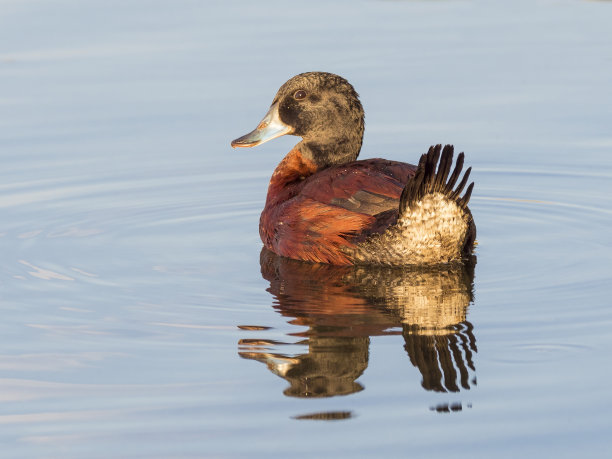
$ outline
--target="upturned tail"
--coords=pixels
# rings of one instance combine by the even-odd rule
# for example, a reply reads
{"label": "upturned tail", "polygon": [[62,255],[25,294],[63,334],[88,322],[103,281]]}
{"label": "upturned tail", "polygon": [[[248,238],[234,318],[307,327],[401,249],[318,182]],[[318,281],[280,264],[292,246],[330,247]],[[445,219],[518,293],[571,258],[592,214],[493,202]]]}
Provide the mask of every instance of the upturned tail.
{"label": "upturned tail", "polygon": [[406,214],[408,208],[414,205],[428,194],[440,193],[449,200],[454,202],[462,209],[466,210],[475,182],[470,183],[463,197],[460,196],[469,178],[471,171],[471,166],[467,169],[459,185],[453,189],[462,171],[464,160],[464,153],[462,152],[458,155],[455,168],[447,182],[452,165],[454,149],[453,145],[446,145],[443,150],[439,143],[438,145],[429,147],[428,153],[422,155],[419,162],[415,176],[408,182],[403,191],[400,200],[400,217]]}
{"label": "upturned tail", "polygon": [[400,198],[399,221],[406,229],[407,236],[411,236],[418,240],[423,240],[424,244],[439,248],[439,252],[433,249],[432,254],[439,253],[441,263],[468,256],[473,252],[476,235],[476,228],[468,205],[475,182],[470,183],[463,194],[471,172],[471,167],[467,168],[458,184],[457,183],[462,173],[464,161],[464,152],[459,153],[452,173],[454,149],[452,145],[430,147],[427,153],[421,156],[415,175],[406,185]]}
{"label": "upturned tail", "polygon": [[397,265],[418,264],[441,264],[461,260],[470,256],[473,251],[476,234],[476,228],[470,211],[467,206],[475,183],[470,183],[463,195],[472,168],[466,170],[457,186],[457,182],[462,174],[464,154],[459,154],[452,172],[454,147],[448,144],[442,149],[441,145],[431,146],[428,152],[421,157],[415,174],[407,183],[400,197],[398,221],[382,233],[373,235],[354,249],[350,255],[356,263],[363,263]]}

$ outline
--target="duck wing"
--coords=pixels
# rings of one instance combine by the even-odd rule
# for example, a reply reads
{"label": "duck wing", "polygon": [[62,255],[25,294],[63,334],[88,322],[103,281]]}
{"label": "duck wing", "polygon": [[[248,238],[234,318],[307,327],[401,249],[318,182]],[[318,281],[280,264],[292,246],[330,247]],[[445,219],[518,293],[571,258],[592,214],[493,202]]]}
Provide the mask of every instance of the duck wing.
{"label": "duck wing", "polygon": [[260,233],[266,247],[278,254],[291,258],[339,265],[351,263],[344,249],[353,247],[356,242],[369,234],[382,231],[398,219],[400,197],[407,181],[414,173],[417,167],[403,163],[379,159],[371,159],[328,168],[304,179],[291,198],[263,211],[260,223]]}
{"label": "duck wing", "polygon": [[407,182],[414,174],[417,167],[409,164],[381,159],[368,159],[370,160],[357,161],[346,165],[330,167],[310,177],[300,193],[303,196],[322,203],[342,208],[350,211],[373,216],[392,210],[398,211],[400,197]]}

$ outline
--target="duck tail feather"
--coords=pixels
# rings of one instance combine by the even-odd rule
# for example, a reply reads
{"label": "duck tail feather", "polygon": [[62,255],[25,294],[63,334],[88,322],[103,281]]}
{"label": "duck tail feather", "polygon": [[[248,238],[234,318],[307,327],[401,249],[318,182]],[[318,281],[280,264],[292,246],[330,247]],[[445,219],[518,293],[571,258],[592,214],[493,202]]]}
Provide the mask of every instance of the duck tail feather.
{"label": "duck tail feather", "polygon": [[436,177],[435,184],[435,189],[444,189],[452,164],[454,149],[453,145],[446,145],[443,149]]}
{"label": "duck tail feather", "polygon": [[474,186],[474,182],[472,182],[468,187],[463,197],[459,199],[459,205],[463,208],[465,208],[469,202],[472,192]]}
{"label": "duck tail feather", "polygon": [[451,192],[454,187],[462,169],[464,162],[464,154],[463,152],[458,155],[455,168],[449,180],[445,189],[445,193]]}
{"label": "duck tail feather", "polygon": [[466,208],[471,196],[474,184],[470,183],[464,195],[460,196],[467,183],[471,171],[471,167],[466,170],[457,188],[455,185],[461,174],[464,161],[464,152],[458,155],[453,171],[448,179],[453,163],[454,146],[447,144],[444,148],[439,144],[429,148],[428,152],[421,157],[414,176],[408,181],[401,195],[399,210],[401,216],[410,208],[427,194],[440,193],[444,195],[450,200],[455,201],[462,209]]}
{"label": "duck tail feather", "polygon": [[469,167],[466,171],[461,181],[454,191],[451,193],[449,197],[454,200],[458,199],[460,194],[467,183],[469,176],[471,172],[471,167]]}

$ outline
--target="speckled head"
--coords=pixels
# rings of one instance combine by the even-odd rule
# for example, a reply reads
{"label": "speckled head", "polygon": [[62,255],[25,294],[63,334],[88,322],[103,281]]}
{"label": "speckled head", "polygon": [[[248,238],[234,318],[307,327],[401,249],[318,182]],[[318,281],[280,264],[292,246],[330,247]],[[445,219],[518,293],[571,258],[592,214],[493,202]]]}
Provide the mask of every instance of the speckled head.
{"label": "speckled head", "polygon": [[357,93],[348,81],[335,74],[323,72],[307,72],[293,77],[280,87],[267,114],[254,131],[233,141],[232,147],[248,147],[255,146],[277,137],[288,134],[300,136],[303,140],[296,146],[304,156],[321,167],[355,161],[361,148],[364,129],[364,112]]}

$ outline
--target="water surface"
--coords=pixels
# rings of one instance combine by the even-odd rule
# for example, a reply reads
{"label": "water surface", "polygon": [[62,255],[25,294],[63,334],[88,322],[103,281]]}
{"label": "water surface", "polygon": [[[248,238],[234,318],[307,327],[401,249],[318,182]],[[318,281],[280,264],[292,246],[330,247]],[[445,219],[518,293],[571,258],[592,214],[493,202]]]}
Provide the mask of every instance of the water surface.
{"label": "water surface", "polygon": [[[504,2],[312,2],[297,9],[284,2],[215,4],[189,1],[91,2],[1,1],[0,100],[0,312],[0,440],[5,457],[310,457],[314,456],[601,457],[610,447],[612,399],[609,394],[612,263],[612,114],[611,3],[579,1]],[[261,251],[257,224],[272,169],[297,140],[283,137],[253,150],[232,151],[228,141],[251,130],[266,111],[279,85],[295,73],[321,69],[345,75],[356,87],[366,110],[366,135],[361,156],[413,161],[433,143],[453,143],[466,154],[476,185],[470,205],[479,230],[475,265],[442,271],[350,269],[308,265],[282,260]]]}

